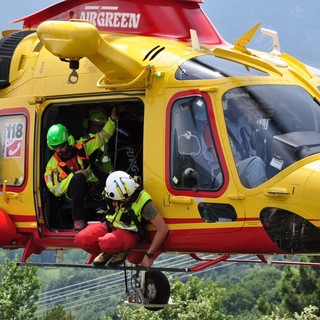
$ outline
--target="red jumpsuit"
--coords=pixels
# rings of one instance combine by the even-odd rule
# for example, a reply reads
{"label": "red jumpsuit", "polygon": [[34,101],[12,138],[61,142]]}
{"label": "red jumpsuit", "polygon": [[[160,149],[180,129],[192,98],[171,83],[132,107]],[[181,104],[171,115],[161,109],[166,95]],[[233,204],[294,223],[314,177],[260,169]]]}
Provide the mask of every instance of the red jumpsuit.
{"label": "red jumpsuit", "polygon": [[129,208],[125,207],[121,202],[117,204],[116,213],[109,220],[112,227],[108,230],[107,226],[101,222],[90,224],[84,229],[76,235],[75,240],[76,245],[94,256],[96,256],[102,252],[104,252],[111,255],[137,246],[140,240],[135,223],[131,221],[126,226],[124,223],[126,217],[126,213],[130,210],[133,210],[137,216],[143,217],[146,221],[150,221],[156,216],[157,212],[156,208],[154,206],[150,196],[145,190],[142,190],[134,201],[130,204]]}

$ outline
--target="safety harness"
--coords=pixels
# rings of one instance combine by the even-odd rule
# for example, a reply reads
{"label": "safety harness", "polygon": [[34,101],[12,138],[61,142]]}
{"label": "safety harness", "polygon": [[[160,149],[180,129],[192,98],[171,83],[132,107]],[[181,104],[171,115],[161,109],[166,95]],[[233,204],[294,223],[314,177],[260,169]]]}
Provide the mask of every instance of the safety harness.
{"label": "safety harness", "polygon": [[[61,170],[60,176],[62,180],[63,179],[66,178],[69,174],[76,171],[80,169],[86,169],[90,164],[90,159],[87,155],[85,150],[82,144],[77,144],[73,146],[73,151],[75,154],[73,157],[65,161],[62,161],[59,157],[57,153],[53,154],[58,163],[58,165]],[[83,168],[79,166],[82,162]]]}
{"label": "safety harness", "polygon": [[107,225],[109,233],[113,227],[130,231],[137,233],[141,240],[147,240],[147,236],[146,227],[147,222],[143,218],[141,213],[144,207],[151,199],[150,195],[145,191],[138,188],[131,196],[128,202],[115,202],[115,206],[114,210],[109,210],[106,216]]}

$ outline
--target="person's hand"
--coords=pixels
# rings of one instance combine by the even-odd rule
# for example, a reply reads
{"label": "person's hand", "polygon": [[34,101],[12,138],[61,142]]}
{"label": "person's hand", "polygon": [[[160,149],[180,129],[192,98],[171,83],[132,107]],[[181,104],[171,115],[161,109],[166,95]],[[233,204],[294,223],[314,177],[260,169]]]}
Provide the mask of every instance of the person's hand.
{"label": "person's hand", "polygon": [[141,266],[146,267],[151,267],[153,264],[153,259],[148,257],[145,255],[142,260],[141,262]]}
{"label": "person's hand", "polygon": [[88,171],[87,171],[83,169],[76,171],[75,174],[83,174],[87,179],[89,176],[89,175]]}
{"label": "person's hand", "polygon": [[112,111],[110,116],[113,121],[115,121],[119,118],[117,118],[116,107],[113,107]]}

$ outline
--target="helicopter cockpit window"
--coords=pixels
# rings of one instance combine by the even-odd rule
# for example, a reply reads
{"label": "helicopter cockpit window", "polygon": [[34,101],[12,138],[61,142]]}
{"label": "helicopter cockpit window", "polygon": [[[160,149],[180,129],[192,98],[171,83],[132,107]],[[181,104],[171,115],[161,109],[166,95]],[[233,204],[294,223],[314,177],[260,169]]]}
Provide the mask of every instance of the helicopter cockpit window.
{"label": "helicopter cockpit window", "polygon": [[187,156],[196,157],[200,155],[201,151],[201,147],[200,140],[197,135],[197,134],[193,133],[190,131],[185,131],[183,134],[178,137],[178,153],[183,156]]}
{"label": "helicopter cockpit window", "polygon": [[[219,163],[216,154],[214,140],[212,135],[209,121],[207,115],[207,108],[204,100],[199,97],[190,97],[176,100],[172,107],[171,130],[171,168],[170,174],[172,185],[177,189],[215,190],[219,189],[222,183],[222,177]],[[220,178],[217,179],[218,174]]]}
{"label": "helicopter cockpit window", "polygon": [[245,187],[253,188],[259,185],[293,163],[307,156],[320,152],[320,103],[301,87],[280,85],[268,85],[264,86],[251,86],[232,89],[223,96],[223,104],[226,126],[228,132],[230,143],[240,180]]}
{"label": "helicopter cockpit window", "polygon": [[1,151],[1,155],[0,162],[1,160],[0,173],[0,183],[4,185],[4,181],[7,181],[7,185],[14,186],[20,186],[24,183],[25,163],[25,153],[26,125],[26,117],[23,115],[8,115],[0,117],[0,131]]}
{"label": "helicopter cockpit window", "polygon": [[226,77],[237,76],[268,76],[268,74],[255,68],[239,63],[229,60],[216,57],[212,55],[204,55],[189,60],[180,65],[175,74],[175,78],[178,80],[188,80],[217,79]]}

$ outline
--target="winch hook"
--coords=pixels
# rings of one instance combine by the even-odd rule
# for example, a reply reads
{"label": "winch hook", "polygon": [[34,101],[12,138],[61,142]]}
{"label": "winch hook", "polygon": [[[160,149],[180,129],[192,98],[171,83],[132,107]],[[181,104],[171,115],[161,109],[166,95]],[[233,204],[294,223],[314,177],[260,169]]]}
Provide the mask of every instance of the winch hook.
{"label": "winch hook", "polygon": [[76,70],[79,68],[79,60],[70,60],[69,62],[69,66],[72,70],[68,78],[67,84],[76,84],[78,81],[79,76]]}

